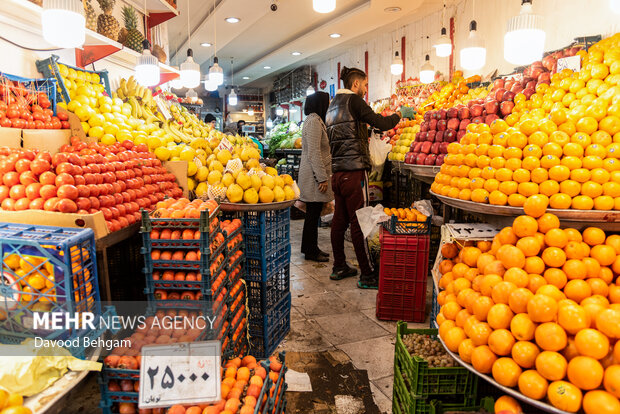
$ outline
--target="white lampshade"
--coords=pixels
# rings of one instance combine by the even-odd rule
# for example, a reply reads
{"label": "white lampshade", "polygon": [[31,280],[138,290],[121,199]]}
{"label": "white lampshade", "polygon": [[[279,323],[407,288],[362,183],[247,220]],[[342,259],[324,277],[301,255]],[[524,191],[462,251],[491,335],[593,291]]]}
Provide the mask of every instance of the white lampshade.
{"label": "white lampshade", "polygon": [[428,84],[433,82],[435,77],[435,72],[434,68],[430,62],[430,59],[429,55],[426,55],[425,63],[422,66],[420,72],[420,81],[425,84]]}
{"label": "white lampshade", "polygon": [[266,127],[270,129],[271,128],[273,127],[273,122],[270,117],[269,119],[267,119],[266,123]]}
{"label": "white lampshade", "polygon": [[238,102],[237,94],[235,93],[234,88],[231,91],[231,92],[228,97],[228,104],[232,106],[236,106]]}
{"label": "white lampshade", "polygon": [[284,109],[282,107],[278,106],[275,111],[275,112],[277,116],[282,116],[284,113]]}
{"label": "white lampshade", "polygon": [[218,85],[207,77],[206,77],[204,81],[205,89],[208,91],[212,92],[217,90],[218,89]]}
{"label": "white lampshade", "polygon": [[149,43],[145,40],[143,43],[144,49],[142,54],[139,58],[135,69],[137,82],[142,85],[148,87],[157,85],[160,81],[160,71],[158,59],[152,55],[149,49]]}
{"label": "white lampshade", "polygon": [[191,48],[187,51],[187,60],[180,65],[180,77],[183,87],[188,88],[194,88],[200,85],[200,67],[193,59],[193,52]]}
{"label": "white lampshade", "polygon": [[468,39],[466,41],[465,46],[460,52],[460,63],[463,69],[470,70],[476,70],[482,68],[486,62],[486,49],[484,46],[484,41],[477,33],[477,25],[475,20],[470,23],[470,31]]}
{"label": "white lampshade", "polygon": [[[174,89],[179,89],[183,88],[183,84],[179,76],[175,78],[169,82],[170,87]],[[177,66],[173,66],[173,68],[179,70],[179,67]]]}
{"label": "white lampshade", "polygon": [[297,113],[298,110],[293,106],[291,106],[289,110],[289,113],[294,114],[292,113]]}
{"label": "white lampshade", "polygon": [[446,33],[447,32],[445,27],[441,29],[441,35],[434,46],[436,51],[436,55],[439,57],[446,57],[451,55],[452,51],[452,45],[450,40]]}
{"label": "white lampshade", "polygon": [[610,0],[610,7],[613,12],[617,14],[620,14],[620,0]]}
{"label": "white lampshade", "polygon": [[216,83],[218,86],[223,84],[223,78],[224,80],[223,72],[222,68],[219,66],[217,57],[215,57],[213,66],[209,69],[209,80]]}
{"label": "white lampshade", "polygon": [[392,75],[400,75],[402,74],[404,65],[402,60],[399,55],[399,52],[396,52],[390,68]]}
{"label": "white lampshade", "polygon": [[306,92],[306,96],[309,96],[315,93],[316,92],[313,86],[311,85],[307,88]]}
{"label": "white lampshade", "polygon": [[62,48],[74,48],[81,47],[85,42],[85,18],[83,14],[84,8],[81,0],[43,0],[42,25],[43,38],[52,45]]}
{"label": "white lampshade", "polygon": [[316,12],[321,13],[329,13],[335,10],[336,4],[336,0],[313,0],[313,8]]}
{"label": "white lampshade", "polygon": [[254,116],[254,110],[250,108],[247,113],[248,113],[248,116]]}
{"label": "white lampshade", "polygon": [[523,0],[521,8],[520,14],[509,19],[507,26],[507,31],[504,38],[504,58],[510,63],[520,65],[526,65],[538,60],[542,59],[543,55],[546,34],[542,28],[543,20],[542,16],[532,14],[532,4],[527,0]]}

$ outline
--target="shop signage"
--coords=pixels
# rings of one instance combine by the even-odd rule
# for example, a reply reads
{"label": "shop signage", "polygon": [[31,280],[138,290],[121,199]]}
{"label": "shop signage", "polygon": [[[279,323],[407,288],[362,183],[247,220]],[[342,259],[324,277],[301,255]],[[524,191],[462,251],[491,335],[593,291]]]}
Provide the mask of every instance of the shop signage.
{"label": "shop signage", "polygon": [[217,341],[212,341],[145,346],[142,349],[139,396],[139,408],[148,408],[169,407],[176,404],[185,404],[189,405],[203,403],[217,402],[221,400],[221,343]]}
{"label": "shop signage", "polygon": [[568,56],[570,57],[561,58],[557,60],[557,73],[565,69],[569,69],[575,72],[580,71],[581,67],[580,63],[582,58],[579,56]]}

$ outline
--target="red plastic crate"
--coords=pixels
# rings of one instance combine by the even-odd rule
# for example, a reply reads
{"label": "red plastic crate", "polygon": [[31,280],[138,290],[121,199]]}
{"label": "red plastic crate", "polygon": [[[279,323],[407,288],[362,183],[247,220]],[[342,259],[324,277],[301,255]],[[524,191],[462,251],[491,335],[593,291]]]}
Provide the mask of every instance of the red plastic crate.
{"label": "red plastic crate", "polygon": [[377,296],[376,317],[381,320],[401,320],[411,322],[425,322],[426,293],[429,257],[430,239],[429,235],[394,235],[382,229],[380,236],[381,248],[379,282],[379,288]]}

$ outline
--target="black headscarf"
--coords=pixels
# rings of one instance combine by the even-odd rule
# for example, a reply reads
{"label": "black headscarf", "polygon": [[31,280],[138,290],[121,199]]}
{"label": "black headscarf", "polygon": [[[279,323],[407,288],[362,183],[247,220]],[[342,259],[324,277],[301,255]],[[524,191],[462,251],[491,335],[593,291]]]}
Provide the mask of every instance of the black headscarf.
{"label": "black headscarf", "polygon": [[215,116],[209,113],[209,114],[206,115],[205,118],[204,122],[207,123],[209,123],[216,120]]}
{"label": "black headscarf", "polygon": [[304,110],[304,114],[307,116],[311,114],[311,113],[315,113],[325,122],[326,113],[329,106],[330,101],[330,97],[328,93],[318,91],[313,94],[308,96],[305,103]]}

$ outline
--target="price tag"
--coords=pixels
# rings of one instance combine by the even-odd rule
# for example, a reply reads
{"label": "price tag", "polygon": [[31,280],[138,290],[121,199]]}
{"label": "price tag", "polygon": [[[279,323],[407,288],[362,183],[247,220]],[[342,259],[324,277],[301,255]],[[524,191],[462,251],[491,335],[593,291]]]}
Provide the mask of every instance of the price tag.
{"label": "price tag", "polygon": [[226,149],[230,152],[232,152],[233,148],[233,145],[226,139],[228,138],[223,137],[218,146],[217,149],[221,151],[221,150]]}
{"label": "price tag", "polygon": [[205,342],[181,343],[166,345],[152,345],[142,347],[139,396],[139,408],[148,408],[169,407],[175,404],[192,404],[216,402],[221,401],[221,345],[219,341],[207,341]]}
{"label": "price tag", "polygon": [[166,103],[162,98],[162,95],[159,95],[154,98],[158,109],[163,115],[166,120],[168,120],[172,118],[170,112]]}
{"label": "price tag", "polygon": [[557,73],[564,69],[569,69],[574,72],[578,72],[581,68],[581,63],[580,65],[581,60],[580,56],[572,56],[568,57],[557,59]]}

